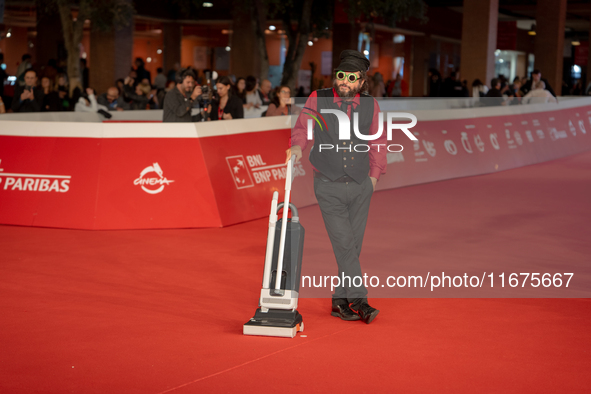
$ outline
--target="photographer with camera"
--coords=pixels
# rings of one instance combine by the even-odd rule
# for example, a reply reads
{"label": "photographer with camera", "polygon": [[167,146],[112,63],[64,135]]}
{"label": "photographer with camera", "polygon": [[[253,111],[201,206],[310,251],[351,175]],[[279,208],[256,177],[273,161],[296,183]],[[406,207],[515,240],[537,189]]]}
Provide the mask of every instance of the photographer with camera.
{"label": "photographer with camera", "polygon": [[32,69],[28,69],[24,74],[25,86],[16,85],[14,96],[12,103],[12,108],[13,112],[40,112],[42,108],[44,95],[43,91],[36,86],[37,82],[37,73]]}
{"label": "photographer with camera", "polygon": [[179,70],[177,75],[176,88],[170,90],[166,95],[164,100],[163,117],[163,122],[193,122],[191,115],[193,104],[202,94],[202,90],[201,86],[195,86],[195,73],[190,69]]}

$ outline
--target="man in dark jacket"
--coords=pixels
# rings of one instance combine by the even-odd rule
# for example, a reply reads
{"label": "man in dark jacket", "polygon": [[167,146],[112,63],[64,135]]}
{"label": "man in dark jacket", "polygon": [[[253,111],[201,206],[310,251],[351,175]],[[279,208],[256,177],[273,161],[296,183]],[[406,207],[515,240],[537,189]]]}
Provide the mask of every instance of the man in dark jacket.
{"label": "man in dark jacket", "polygon": [[540,81],[545,82],[545,89],[549,91],[552,95],[552,96],[556,97],[555,93],[546,78],[542,78],[541,70],[537,69],[534,69],[529,80],[521,87],[522,96],[525,96],[532,88],[536,84]]}
{"label": "man in dark jacket", "polygon": [[491,89],[487,93],[483,101],[485,105],[490,106],[497,106],[502,105],[503,101],[503,96],[501,92],[501,81],[494,77],[491,81]]}
{"label": "man in dark jacket", "polygon": [[195,73],[190,69],[179,70],[177,81],[177,85],[167,93],[164,100],[163,115],[163,122],[192,122],[192,117],[191,113],[194,101],[202,94],[201,86],[195,86]]}
{"label": "man in dark jacket", "polygon": [[145,68],[145,64],[142,58],[139,57],[135,59],[135,64],[136,68],[135,70],[137,75],[136,82],[140,82],[146,79],[151,83],[151,73],[147,70]]}
{"label": "man in dark jacket", "polygon": [[467,88],[463,85],[461,80],[459,71],[451,72],[450,76],[444,80],[441,88],[442,92],[442,97],[467,97],[469,96]]}
{"label": "man in dark jacket", "polygon": [[0,98],[3,98],[4,94],[4,82],[7,78],[8,76],[6,72],[4,67],[6,67],[4,64],[4,53],[0,53]]}
{"label": "man in dark jacket", "polygon": [[108,108],[109,111],[121,111],[130,109],[129,104],[125,102],[123,98],[119,96],[119,91],[117,87],[109,87],[106,93],[104,93],[97,98],[98,104],[103,105]]}
{"label": "man in dark jacket", "polygon": [[40,112],[42,108],[44,95],[42,90],[36,86],[37,82],[37,76],[35,70],[30,69],[25,72],[24,77],[25,86],[15,85],[15,91],[12,103],[12,108],[13,112]]}

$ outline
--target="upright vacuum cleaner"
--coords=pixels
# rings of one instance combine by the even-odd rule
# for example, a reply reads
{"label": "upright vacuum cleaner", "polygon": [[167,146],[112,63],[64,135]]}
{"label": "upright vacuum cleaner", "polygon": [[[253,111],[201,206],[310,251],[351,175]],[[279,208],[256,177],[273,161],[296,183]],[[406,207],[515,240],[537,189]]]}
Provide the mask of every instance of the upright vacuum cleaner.
{"label": "upright vacuum cleaner", "polygon": [[[301,270],[304,236],[305,231],[299,222],[299,218],[297,208],[289,202],[292,182],[294,175],[293,167],[295,162],[295,155],[288,163],[286,175],[285,202],[278,204],[278,191],[273,193],[269,223],[263,280],[258,309],[253,317],[243,327],[243,335],[253,335],[287,337],[293,338],[298,331],[303,331],[304,327],[302,316],[297,310]],[[278,213],[282,209],[282,219],[278,219]],[[292,213],[292,218],[288,218],[289,209]]]}

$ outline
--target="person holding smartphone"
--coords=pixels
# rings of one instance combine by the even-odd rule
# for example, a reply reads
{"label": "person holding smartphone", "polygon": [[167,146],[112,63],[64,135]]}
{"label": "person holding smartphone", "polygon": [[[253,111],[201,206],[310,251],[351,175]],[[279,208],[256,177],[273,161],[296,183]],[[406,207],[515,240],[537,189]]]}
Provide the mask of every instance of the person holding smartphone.
{"label": "person holding smartphone", "polygon": [[37,74],[34,69],[30,69],[25,72],[24,77],[25,85],[23,86],[16,85],[14,96],[12,103],[12,108],[13,112],[40,112],[43,106],[43,101],[44,95],[42,90],[37,87]]}

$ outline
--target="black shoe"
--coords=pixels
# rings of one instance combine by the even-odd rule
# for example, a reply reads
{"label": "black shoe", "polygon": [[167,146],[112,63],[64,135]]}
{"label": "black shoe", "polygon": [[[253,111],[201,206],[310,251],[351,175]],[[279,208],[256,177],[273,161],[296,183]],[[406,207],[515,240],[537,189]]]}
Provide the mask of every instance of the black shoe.
{"label": "black shoe", "polygon": [[367,324],[371,323],[379,313],[379,310],[376,309],[370,306],[367,302],[362,302],[358,307],[354,306],[353,307],[359,315],[361,319],[362,320]]}
{"label": "black shoe", "polygon": [[351,309],[348,305],[349,304],[340,304],[338,305],[333,305],[332,308],[331,316],[339,317],[343,320],[348,321],[354,321],[359,320],[361,319],[359,315],[352,310]]}

